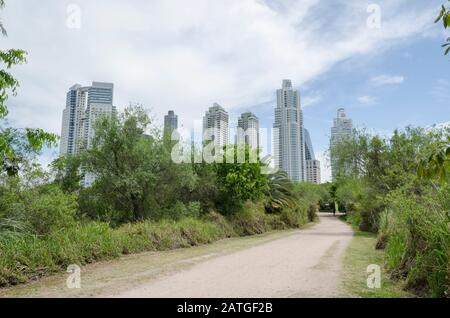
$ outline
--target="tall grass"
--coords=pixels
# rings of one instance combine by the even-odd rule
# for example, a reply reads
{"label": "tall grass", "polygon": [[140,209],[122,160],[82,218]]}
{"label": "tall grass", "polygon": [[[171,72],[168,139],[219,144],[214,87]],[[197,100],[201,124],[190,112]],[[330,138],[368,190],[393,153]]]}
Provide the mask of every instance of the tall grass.
{"label": "tall grass", "polygon": [[70,264],[82,265],[98,261],[116,258],[121,255],[149,251],[160,251],[206,244],[228,237],[260,234],[271,230],[286,229],[292,227],[298,227],[308,222],[308,209],[287,210],[278,215],[268,215],[264,213],[263,205],[248,202],[243,212],[226,218],[220,214],[212,212],[200,219],[191,217],[178,220],[145,221],[138,223],[129,223],[113,230],[107,223],[89,221],[45,235],[15,234],[0,236],[0,286],[19,284],[38,277],[63,270]]}
{"label": "tall grass", "polygon": [[423,295],[430,294],[434,297],[449,297],[448,292],[450,285],[449,273],[450,269],[450,218],[448,208],[446,208],[449,199],[447,194],[428,193],[419,197],[399,191],[395,191],[388,196],[389,207],[381,217],[378,245],[385,248],[387,265],[391,270],[393,276],[406,279],[408,286]]}

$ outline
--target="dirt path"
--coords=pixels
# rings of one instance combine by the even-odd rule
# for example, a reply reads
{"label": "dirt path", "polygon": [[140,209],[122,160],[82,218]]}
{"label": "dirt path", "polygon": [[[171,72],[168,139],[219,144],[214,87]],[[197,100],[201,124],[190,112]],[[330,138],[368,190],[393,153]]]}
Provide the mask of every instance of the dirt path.
{"label": "dirt path", "polygon": [[226,240],[205,246],[165,252],[149,253],[126,257],[109,262],[96,264],[85,267],[82,272],[82,288],[77,290],[68,290],[65,286],[66,275],[59,275],[34,283],[6,290],[0,292],[0,296],[83,297],[269,297],[332,297],[338,293],[343,252],[352,238],[353,233],[349,226],[331,216],[321,214],[321,222],[308,229],[296,231],[283,232],[248,238],[241,238]]}

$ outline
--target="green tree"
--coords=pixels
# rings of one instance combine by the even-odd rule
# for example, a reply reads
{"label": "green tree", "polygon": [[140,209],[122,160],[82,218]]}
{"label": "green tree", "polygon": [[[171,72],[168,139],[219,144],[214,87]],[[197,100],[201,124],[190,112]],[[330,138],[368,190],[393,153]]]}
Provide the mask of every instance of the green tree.
{"label": "green tree", "polygon": [[62,156],[54,160],[51,164],[51,168],[54,175],[54,182],[59,185],[62,190],[69,193],[78,193],[81,189],[81,182],[83,177],[81,167],[81,156],[77,155],[71,155],[69,156]]}
{"label": "green tree", "polygon": [[81,166],[83,170],[96,176],[96,180],[92,187],[82,191],[82,200],[80,204],[82,212],[94,218],[98,217],[120,223],[145,219],[164,217],[164,211],[175,205],[177,198],[182,197],[183,193],[189,193],[195,185],[195,177],[191,165],[176,164],[172,161],[168,149],[164,144],[159,132],[152,128],[150,118],[141,106],[130,106],[119,116],[100,118],[97,123],[91,149],[86,150],[83,156]]}
{"label": "green tree", "polygon": [[[239,211],[247,200],[254,200],[261,199],[268,189],[267,176],[262,174],[261,171],[263,164],[258,157],[255,163],[250,160],[250,148],[246,145],[229,145],[224,147],[225,151],[223,163],[215,163],[214,166],[217,174],[217,178],[220,194],[220,203],[222,211],[226,213],[233,213]],[[226,152],[232,149],[234,150],[234,163],[226,163]],[[238,160],[239,154],[245,154],[245,161],[240,164]]]}
{"label": "green tree", "polygon": [[293,190],[294,190],[294,186],[293,182],[289,179],[287,173],[280,170],[275,173],[268,176],[268,187],[266,191],[266,210],[269,212],[280,212],[283,208],[294,207],[296,203],[295,200]]}
{"label": "green tree", "polygon": [[418,174],[421,178],[431,180],[436,180],[442,183],[449,183],[450,179],[450,129],[445,130],[447,131],[442,132],[443,136],[437,134],[434,141],[429,144],[429,149],[424,151],[424,153],[419,156]]}

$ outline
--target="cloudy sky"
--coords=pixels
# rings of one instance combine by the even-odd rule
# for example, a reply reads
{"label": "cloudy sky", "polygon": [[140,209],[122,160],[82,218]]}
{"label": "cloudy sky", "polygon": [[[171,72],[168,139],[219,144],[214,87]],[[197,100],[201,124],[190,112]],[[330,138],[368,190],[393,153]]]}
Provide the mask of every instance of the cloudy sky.
{"label": "cloudy sky", "polygon": [[[316,153],[322,158],[327,148],[330,127],[337,108],[344,107],[357,126],[371,128],[383,134],[407,125],[425,126],[450,120],[450,92],[449,57],[445,58],[440,46],[450,34],[444,32],[442,26],[433,23],[443,0],[353,0],[189,0],[128,0],[47,0],[43,1],[9,0],[0,15],[10,35],[0,40],[0,48],[21,48],[28,51],[28,63],[12,70],[22,84],[18,96],[9,100],[11,122],[18,126],[41,127],[59,134],[67,89],[75,83],[87,85],[94,81],[106,81],[115,83],[115,103],[120,109],[130,102],[141,102],[160,120],[168,108],[176,111],[185,127],[191,127],[214,101],[229,109],[234,122],[240,112],[250,110],[260,117],[262,127],[272,127],[275,92],[284,78],[290,78],[301,93],[306,126],[310,131]],[[56,154],[55,150],[46,153],[47,157]],[[330,174],[323,167],[325,179]],[[377,25],[378,8],[381,20]]]}

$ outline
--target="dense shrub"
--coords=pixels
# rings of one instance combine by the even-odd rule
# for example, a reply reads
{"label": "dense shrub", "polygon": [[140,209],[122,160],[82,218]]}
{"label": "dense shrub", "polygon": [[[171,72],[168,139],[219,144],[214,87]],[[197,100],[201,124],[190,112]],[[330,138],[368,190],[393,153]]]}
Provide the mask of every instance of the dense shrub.
{"label": "dense shrub", "polygon": [[26,188],[17,181],[11,181],[8,185],[0,189],[1,198],[0,201],[0,220],[13,220],[22,224],[29,233],[41,235],[50,233],[59,229],[73,226],[75,222],[75,217],[77,210],[76,196],[71,194],[66,194],[57,186],[52,185],[38,186],[31,189]]}
{"label": "dense shrub", "polygon": [[269,229],[266,219],[264,211],[264,207],[260,204],[256,204],[249,201],[246,202],[242,211],[230,217],[231,224],[235,232],[240,236],[245,236],[250,235],[261,234],[265,232]]}
{"label": "dense shrub", "polygon": [[448,189],[441,189],[441,193],[428,193],[418,197],[400,190],[392,193],[388,196],[389,207],[382,216],[379,237],[379,246],[385,246],[387,264],[394,276],[406,278],[408,286],[422,292],[430,291],[434,297],[448,296],[447,292],[450,285],[448,272],[450,261],[450,230],[449,226],[450,218],[448,211],[448,193]]}

